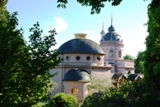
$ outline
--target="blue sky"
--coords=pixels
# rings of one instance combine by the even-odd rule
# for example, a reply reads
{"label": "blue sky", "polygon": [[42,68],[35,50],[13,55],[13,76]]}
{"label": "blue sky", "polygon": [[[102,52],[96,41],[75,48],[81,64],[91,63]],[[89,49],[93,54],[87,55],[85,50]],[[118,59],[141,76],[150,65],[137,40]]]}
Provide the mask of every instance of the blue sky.
{"label": "blue sky", "polygon": [[150,0],[144,2],[143,0],[123,0],[119,6],[111,6],[111,3],[106,2],[105,7],[104,9],[103,7],[100,14],[91,15],[90,12],[91,7],[86,7],[82,6],[74,0],[68,0],[67,8],[65,9],[55,7],[57,6],[57,0],[9,0],[8,4],[7,5],[7,9],[11,12],[18,11],[19,27],[23,28],[25,32],[24,35],[26,40],[28,41],[29,34],[30,36],[29,30],[33,25],[35,23],[39,20],[40,25],[44,32],[44,35],[47,35],[47,31],[51,29],[56,28],[57,33],[56,37],[57,45],[53,48],[58,48],[61,44],[69,40],[74,38],[74,34],[77,33],[88,33],[87,38],[90,39],[94,40],[95,42],[99,43],[100,37],[100,32],[102,29],[102,22],[104,22],[104,29],[106,33],[108,30],[108,28],[111,24],[111,15],[113,15],[113,25],[115,28],[117,33],[122,37],[124,45],[125,45],[124,50],[124,54],[129,54],[135,57],[136,57],[138,51],[143,51],[145,48],[145,37],[148,35],[147,30],[147,26],[144,26],[145,22],[146,24],[148,20],[147,13],[147,6],[150,2]]}

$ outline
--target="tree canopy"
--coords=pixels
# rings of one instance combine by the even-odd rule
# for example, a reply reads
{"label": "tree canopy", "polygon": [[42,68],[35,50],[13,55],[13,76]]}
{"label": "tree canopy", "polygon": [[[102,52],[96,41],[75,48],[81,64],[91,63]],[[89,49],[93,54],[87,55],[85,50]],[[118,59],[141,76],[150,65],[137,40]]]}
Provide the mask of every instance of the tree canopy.
{"label": "tree canopy", "polygon": [[124,60],[133,60],[136,59],[132,56],[128,54],[127,54],[124,56]]}
{"label": "tree canopy", "polygon": [[54,36],[56,35],[55,29],[49,31],[50,35],[48,36],[43,36],[42,38],[42,31],[40,27],[39,23],[34,24],[34,26],[30,29],[31,35],[29,36],[30,40],[29,44],[25,44],[25,42],[23,38],[23,30],[17,28],[18,24],[17,13],[15,12],[11,14],[6,10],[6,6],[1,4],[0,9],[0,44],[0,94],[0,105],[4,107],[29,107],[33,105],[43,101],[44,102],[48,100],[50,91],[53,90],[54,86],[51,79],[51,77],[57,74],[51,74],[50,75],[49,70],[55,67],[60,61],[61,60],[56,60],[56,58],[58,54],[51,50],[51,47],[55,45],[56,43]]}
{"label": "tree canopy", "polygon": [[142,52],[138,52],[137,58],[135,60],[135,66],[136,70],[135,68],[135,73],[144,73],[144,53],[145,55],[144,51],[140,51]]}
{"label": "tree canopy", "polygon": [[[96,14],[100,13],[102,7],[103,9],[105,6],[105,2],[111,2],[112,6],[116,6],[120,4],[122,0],[77,0],[77,2],[81,4],[83,6],[90,6],[91,8],[91,14],[98,13]],[[58,9],[59,7],[66,8],[66,4],[68,3],[68,0],[57,0],[58,6],[57,4]]]}
{"label": "tree canopy", "polygon": [[148,7],[148,19],[149,17],[148,26],[148,30],[149,34],[146,39],[146,48],[145,55],[144,59],[145,59],[144,65],[145,67],[145,74],[144,76],[147,84],[155,90],[160,91],[160,80],[159,82],[160,74],[160,43],[160,1],[158,0],[152,0],[151,4]]}

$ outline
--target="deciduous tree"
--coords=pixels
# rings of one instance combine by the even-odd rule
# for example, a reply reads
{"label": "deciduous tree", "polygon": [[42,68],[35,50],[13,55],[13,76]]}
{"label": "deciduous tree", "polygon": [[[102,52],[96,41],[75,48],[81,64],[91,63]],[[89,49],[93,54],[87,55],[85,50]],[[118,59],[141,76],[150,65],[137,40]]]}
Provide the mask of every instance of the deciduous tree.
{"label": "deciduous tree", "polygon": [[[105,2],[111,2],[112,6],[116,6],[120,4],[122,0],[77,0],[77,2],[81,4],[83,6],[90,6],[91,8],[91,14],[98,13],[100,13],[102,7],[103,9],[105,6]],[[67,8],[66,7],[67,2],[68,4],[68,0],[57,0],[58,4],[57,7]]]}
{"label": "deciduous tree", "polygon": [[138,52],[137,58],[135,60],[135,66],[136,70],[135,68],[135,73],[144,73],[144,51],[140,51],[142,52]]}
{"label": "deciduous tree", "polygon": [[160,43],[160,1],[158,0],[152,0],[151,4],[148,7],[148,19],[149,17],[148,26],[148,30],[149,34],[146,39],[146,45],[145,58],[145,64],[144,62],[145,70],[145,75],[144,75],[146,82],[148,85],[148,86],[153,88],[153,90],[155,90],[160,91],[160,80],[159,82],[160,74]]}
{"label": "deciduous tree", "polygon": [[0,41],[0,96],[0,106],[5,107],[29,107],[39,102],[45,102],[49,97],[49,93],[53,88],[53,84],[51,80],[51,78],[56,74],[52,75],[49,72],[49,70],[55,67],[60,61],[61,60],[56,60],[57,54],[50,48],[56,44],[56,42],[54,37],[56,33],[54,29],[49,31],[50,35],[48,36],[43,36],[42,38],[42,31],[40,28],[39,23],[34,24],[34,25],[30,30],[31,34],[29,38],[30,38],[30,41],[28,45],[24,43],[23,34],[23,30],[17,28],[18,22],[17,16],[16,18],[17,13],[10,14],[6,9],[4,4],[4,6],[0,6]]}
{"label": "deciduous tree", "polygon": [[132,56],[128,54],[127,54],[124,56],[124,60],[133,60],[136,59]]}

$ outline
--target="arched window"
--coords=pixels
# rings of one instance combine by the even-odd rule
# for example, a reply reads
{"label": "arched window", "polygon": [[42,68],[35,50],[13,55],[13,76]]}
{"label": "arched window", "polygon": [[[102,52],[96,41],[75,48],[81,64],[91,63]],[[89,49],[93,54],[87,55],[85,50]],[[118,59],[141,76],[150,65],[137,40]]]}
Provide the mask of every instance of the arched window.
{"label": "arched window", "polygon": [[114,57],[113,56],[113,50],[110,50],[109,55],[110,58]]}
{"label": "arched window", "polygon": [[122,53],[123,52],[119,51],[119,57],[122,57]]}
{"label": "arched window", "polygon": [[77,95],[79,92],[79,91],[77,87],[73,87],[71,90],[71,91],[73,95]]}

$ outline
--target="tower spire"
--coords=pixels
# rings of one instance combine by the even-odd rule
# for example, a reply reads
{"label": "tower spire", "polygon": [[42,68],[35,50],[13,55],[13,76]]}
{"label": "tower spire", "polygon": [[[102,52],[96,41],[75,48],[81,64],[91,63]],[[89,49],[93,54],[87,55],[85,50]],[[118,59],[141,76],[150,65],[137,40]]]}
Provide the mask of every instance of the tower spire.
{"label": "tower spire", "polygon": [[102,22],[102,32],[104,29],[104,22]]}

